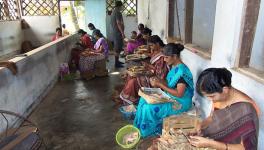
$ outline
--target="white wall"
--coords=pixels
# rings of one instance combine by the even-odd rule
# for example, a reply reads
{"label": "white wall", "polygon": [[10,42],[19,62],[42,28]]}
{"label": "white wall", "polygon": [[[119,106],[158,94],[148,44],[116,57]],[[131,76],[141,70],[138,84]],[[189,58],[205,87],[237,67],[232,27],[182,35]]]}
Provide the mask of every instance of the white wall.
{"label": "white wall", "polygon": [[148,16],[148,9],[150,0],[142,0],[137,1],[138,5],[137,6],[138,10],[137,8],[138,16],[137,14],[138,20],[139,23],[144,23],[142,24],[148,25],[148,19],[149,21]]}
{"label": "white wall", "polygon": [[[0,67],[0,110],[7,110],[21,114],[27,116],[35,107],[46,94],[53,86],[57,82],[59,68],[59,64],[63,62],[68,62],[72,46],[74,45],[77,39],[76,35],[70,35],[72,36],[65,37],[53,42],[47,44],[27,53],[29,55],[26,57],[17,57],[10,60],[15,62],[18,68],[18,74],[14,75],[6,68]],[[5,129],[4,118],[0,117],[0,131],[3,131],[3,127]],[[11,118],[11,123],[17,122],[16,118]]]}
{"label": "white wall", "polygon": [[125,33],[126,37],[129,37],[130,39],[131,33],[132,31],[136,31],[136,32],[138,31],[137,26],[138,26],[137,17],[135,16],[127,16],[123,15],[124,22],[125,26]]}
{"label": "white wall", "polygon": [[250,66],[259,70],[264,71],[264,33],[264,2],[262,1],[261,0],[260,10],[258,20],[255,36],[252,50],[252,54],[250,60]]}
{"label": "white wall", "polygon": [[[137,31],[137,25],[138,27],[137,18],[136,16],[127,16],[123,15],[123,19],[125,28],[125,33],[126,37],[130,38],[132,30],[133,31]],[[112,41],[113,41],[112,34],[111,24],[110,19],[111,21],[111,17],[112,16],[108,15],[106,17],[106,24],[107,34],[107,38],[111,40]]]}
{"label": "white wall", "polygon": [[[225,67],[229,69],[233,73],[232,81],[232,85],[236,88],[246,93],[256,101],[261,110],[263,115],[264,109],[263,93],[264,89],[264,84],[257,81],[232,69],[235,65],[235,61],[239,44],[239,40],[241,28],[242,15],[243,5],[244,1],[238,0],[218,0],[216,5],[215,20],[214,32],[213,39],[212,52],[211,59],[206,59],[188,50],[183,51],[182,56],[183,61],[187,64],[192,72],[194,77],[195,82],[199,73],[206,68],[211,67]],[[154,33],[160,33],[161,30],[166,30],[165,25],[166,11],[165,4],[166,0],[151,0],[151,9],[150,13],[152,17],[146,21],[148,5],[147,0],[143,2],[138,0],[139,4],[138,17],[139,22],[148,22],[150,26]],[[197,100],[201,103],[201,107],[206,115],[211,110],[209,101],[203,99],[196,94],[193,100]],[[259,139],[259,149],[264,149],[264,143],[260,141],[264,138],[264,116],[262,115],[260,116]],[[162,18],[158,18],[156,14],[160,13],[158,16],[163,16]],[[203,37],[203,34],[199,35]]]}
{"label": "white wall", "polygon": [[155,35],[160,35],[161,38],[164,39],[166,35],[167,17],[166,19],[167,11],[167,0],[146,0],[142,1],[138,1],[138,22],[141,23],[145,24],[153,31],[152,34]]}
{"label": "white wall", "polygon": [[21,47],[22,40],[24,36],[21,28],[21,22],[19,21],[1,21],[0,24],[0,59],[3,58],[11,56],[16,54],[20,51]]}
{"label": "white wall", "polygon": [[99,29],[102,33],[102,34],[106,36],[107,30],[106,32],[107,27],[106,20],[106,1],[104,0],[86,0],[85,5],[85,18],[86,26],[88,33],[92,34],[91,33],[91,31],[89,31],[87,26],[89,22],[90,23],[93,23],[97,29]]}
{"label": "white wall", "polygon": [[56,28],[59,27],[59,17],[57,16],[23,16],[22,18],[29,24],[30,28],[24,30],[24,40],[28,40],[32,42],[33,46],[40,46],[50,42],[52,37],[55,33]]}

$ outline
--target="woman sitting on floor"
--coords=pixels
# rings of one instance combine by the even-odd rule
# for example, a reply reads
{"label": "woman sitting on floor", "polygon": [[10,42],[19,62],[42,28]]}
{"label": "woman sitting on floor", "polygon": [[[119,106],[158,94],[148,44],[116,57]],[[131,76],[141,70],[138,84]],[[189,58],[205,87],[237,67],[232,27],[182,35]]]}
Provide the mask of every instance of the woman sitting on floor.
{"label": "woman sitting on floor", "polygon": [[193,84],[193,79],[192,74],[188,67],[183,63],[180,57],[180,53],[184,48],[184,46],[180,44],[168,43],[164,48],[164,53],[165,57],[164,59],[167,63],[167,64],[172,66],[167,76],[165,81],[161,80],[151,80],[152,86],[160,88],[170,96],[174,100],[178,103],[168,103],[152,104],[148,104],[145,99],[141,97],[137,109],[136,116],[134,121],[134,125],[139,129],[143,138],[150,136],[154,136],[160,134],[161,134],[162,128],[163,118],[173,115],[179,114],[188,111],[192,106],[192,99],[194,91]]}
{"label": "woman sitting on floor", "polygon": [[92,50],[93,46],[92,42],[88,34],[84,30],[80,29],[79,28],[78,33],[80,36],[80,43],[79,43],[83,48],[84,49],[91,48]]}
{"label": "woman sitting on floor", "polygon": [[93,33],[95,37],[96,41],[97,40],[94,46],[95,51],[96,53],[100,53],[104,55],[107,60],[108,56],[109,48],[107,42],[104,37],[102,33],[98,30],[95,30]]}
{"label": "woman sitting on floor", "polygon": [[150,38],[152,34],[152,30],[147,27],[145,27],[142,32],[142,36],[145,42],[144,45],[139,46],[139,48],[144,48],[149,49],[149,48],[146,44],[148,43],[149,39]]}
{"label": "woman sitting on floor", "polygon": [[[143,37],[142,33],[144,29],[144,25],[143,24],[139,24],[138,27],[139,32],[134,39],[131,37],[132,39],[128,41],[126,50],[126,54],[130,54],[134,53],[134,50],[140,46],[143,45],[147,44],[146,43],[145,39]],[[132,34],[133,36],[133,31]]]}
{"label": "woman sitting on floor", "polygon": [[78,33],[80,36],[79,43],[78,41],[73,49],[72,47],[71,54],[70,62],[69,63],[70,69],[76,71],[74,70],[79,69],[80,54],[85,50],[88,49],[93,49],[93,45],[90,38],[86,32],[84,30],[80,29],[79,31],[78,29]]}
{"label": "woman sitting on floor", "polygon": [[94,47],[94,49],[88,49],[81,53],[80,56],[79,66],[80,72],[82,77],[88,80],[91,79],[96,76],[106,76],[108,73],[106,69],[106,59],[108,58],[108,54],[109,48],[108,50],[108,45],[102,34],[99,30],[95,30],[97,31],[94,31],[94,35],[97,41]]}
{"label": "woman sitting on floor", "polygon": [[196,86],[198,93],[206,97],[213,102],[214,106],[211,115],[202,123],[201,136],[190,136],[190,142],[193,146],[200,147],[206,147],[215,149],[230,150],[257,150],[258,144],[258,140],[259,122],[257,113],[260,111],[254,101],[247,95],[231,86],[231,80],[232,76],[231,72],[224,68],[208,68],[201,73],[198,79]]}
{"label": "woman sitting on floor", "polygon": [[[164,80],[168,72],[168,68],[166,63],[165,63],[163,54],[162,53],[162,48],[164,47],[164,43],[162,41],[159,36],[155,35],[149,38],[149,45],[151,50],[151,54],[152,56],[149,64],[145,62],[142,62],[146,69],[150,71],[158,78]],[[132,77],[128,76],[127,79],[126,83],[120,95],[120,97],[124,102],[129,103],[137,103],[139,98],[138,93],[139,88],[142,87],[150,87],[150,78],[147,76]]]}

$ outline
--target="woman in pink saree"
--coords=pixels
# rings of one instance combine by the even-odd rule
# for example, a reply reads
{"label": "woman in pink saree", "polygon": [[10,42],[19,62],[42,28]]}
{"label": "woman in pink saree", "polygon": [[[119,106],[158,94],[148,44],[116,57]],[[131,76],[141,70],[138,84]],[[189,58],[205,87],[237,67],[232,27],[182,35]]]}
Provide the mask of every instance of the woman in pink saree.
{"label": "woman in pink saree", "polygon": [[144,29],[144,25],[143,24],[139,24],[138,26],[138,30],[139,30],[138,34],[135,39],[131,40],[127,43],[126,53],[128,54],[132,54],[136,48],[137,48],[142,45],[145,45],[146,43],[144,38],[143,37],[142,33]]}

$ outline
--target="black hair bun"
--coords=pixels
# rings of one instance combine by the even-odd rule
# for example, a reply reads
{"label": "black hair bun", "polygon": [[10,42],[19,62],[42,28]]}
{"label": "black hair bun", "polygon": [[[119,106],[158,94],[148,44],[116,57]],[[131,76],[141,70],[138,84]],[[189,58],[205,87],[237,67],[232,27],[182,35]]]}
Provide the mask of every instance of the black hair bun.
{"label": "black hair bun", "polygon": [[219,68],[219,70],[218,75],[221,77],[219,77],[221,81],[220,81],[223,85],[230,84],[231,84],[232,73],[228,70],[225,68]]}
{"label": "black hair bun", "polygon": [[177,49],[177,50],[182,51],[184,50],[184,45],[178,43],[177,45],[176,43]]}

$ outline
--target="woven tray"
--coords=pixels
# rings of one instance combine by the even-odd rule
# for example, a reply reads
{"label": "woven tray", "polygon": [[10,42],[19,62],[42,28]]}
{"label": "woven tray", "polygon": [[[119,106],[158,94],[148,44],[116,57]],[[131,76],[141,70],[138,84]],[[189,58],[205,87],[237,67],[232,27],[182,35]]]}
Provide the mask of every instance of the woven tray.
{"label": "woven tray", "polygon": [[139,49],[139,48],[134,52],[137,54],[142,54],[149,53],[149,50],[147,48]]}
{"label": "woven tray", "polygon": [[126,71],[129,76],[135,77],[142,76],[142,75],[149,76],[153,75],[153,73],[151,71],[145,70],[144,66],[133,66],[129,68],[128,67],[127,71]]}
{"label": "woven tray", "polygon": [[196,129],[198,126],[201,120],[199,117],[195,116],[191,116],[186,114],[181,114],[183,115],[173,115],[163,119],[163,131],[165,132],[169,132],[170,129],[181,130],[187,133],[196,131]]}
{"label": "woven tray", "polygon": [[143,54],[129,54],[131,55],[127,55],[125,59],[127,61],[134,61],[146,59],[148,56]]}
{"label": "woven tray", "polygon": [[[198,148],[193,146],[189,143],[188,136],[188,131],[187,131],[183,129],[177,129],[171,128],[170,130],[166,131],[164,129],[162,130],[162,134],[158,140],[158,150],[214,150],[210,148]],[[186,121],[185,118],[187,116],[183,115],[184,117],[178,117],[183,119],[183,122]],[[191,120],[193,120],[192,118]]]}
{"label": "woven tray", "polygon": [[91,56],[96,56],[101,54],[97,53],[94,53],[96,52],[85,50],[87,51],[82,52],[80,55],[88,57]]}

